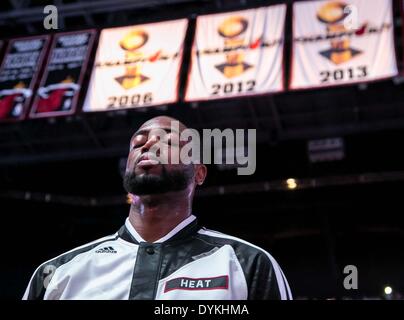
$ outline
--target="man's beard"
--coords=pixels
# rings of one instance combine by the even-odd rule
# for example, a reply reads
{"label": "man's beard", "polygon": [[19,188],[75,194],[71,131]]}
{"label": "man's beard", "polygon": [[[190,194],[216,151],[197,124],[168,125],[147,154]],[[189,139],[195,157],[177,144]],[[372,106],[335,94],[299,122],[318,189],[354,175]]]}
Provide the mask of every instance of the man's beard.
{"label": "man's beard", "polygon": [[146,174],[137,175],[133,172],[126,172],[124,177],[123,184],[125,190],[129,193],[137,195],[144,195],[165,193],[175,191],[181,191],[186,189],[191,182],[194,176],[194,170],[192,165],[191,165],[182,170],[175,170],[168,172],[163,165],[161,175],[150,174],[144,173]]}

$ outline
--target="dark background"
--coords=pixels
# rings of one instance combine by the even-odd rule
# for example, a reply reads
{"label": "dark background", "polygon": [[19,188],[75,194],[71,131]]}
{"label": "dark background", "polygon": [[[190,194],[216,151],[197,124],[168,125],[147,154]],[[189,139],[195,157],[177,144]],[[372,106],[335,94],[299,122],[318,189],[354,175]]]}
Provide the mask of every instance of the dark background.
{"label": "dark background", "polygon": [[[130,136],[142,122],[156,115],[171,115],[200,130],[204,128],[256,128],[258,140],[257,151],[257,172],[251,176],[237,176],[235,169],[223,169],[210,164],[206,183],[197,193],[194,202],[194,212],[205,226],[245,239],[266,249],[278,260],[288,279],[295,298],[312,299],[339,298],[364,298],[399,299],[404,291],[402,272],[404,265],[403,241],[404,235],[403,211],[404,155],[402,151],[404,134],[404,82],[401,75],[393,79],[366,84],[191,104],[183,102],[174,105],[94,114],[79,114],[68,117],[28,120],[23,122],[0,125],[0,205],[3,245],[1,298],[20,299],[33,272],[39,264],[74,247],[115,232],[123,223],[129,209],[122,186],[121,164],[126,155]],[[189,52],[196,15],[278,3],[281,1],[77,1],[54,1],[59,9],[59,32],[126,25],[186,17],[191,20],[185,47]],[[40,1],[10,1],[0,2],[0,34],[2,39],[45,33],[42,24],[44,3]],[[341,137],[344,142],[344,159],[317,163],[310,162],[307,150],[308,140]],[[345,265],[356,265],[359,273],[359,289],[347,291],[342,287]],[[394,2],[396,48],[398,63],[402,68],[401,19],[398,0]],[[291,32],[290,28],[291,8],[289,4],[286,32],[285,61],[289,61]],[[289,178],[297,178],[298,188],[290,191],[285,182]],[[189,61],[185,59],[182,72],[181,94],[185,85],[186,72]],[[387,298],[382,291],[387,284],[393,287],[394,295]],[[85,87],[80,98],[82,104],[85,93]]]}

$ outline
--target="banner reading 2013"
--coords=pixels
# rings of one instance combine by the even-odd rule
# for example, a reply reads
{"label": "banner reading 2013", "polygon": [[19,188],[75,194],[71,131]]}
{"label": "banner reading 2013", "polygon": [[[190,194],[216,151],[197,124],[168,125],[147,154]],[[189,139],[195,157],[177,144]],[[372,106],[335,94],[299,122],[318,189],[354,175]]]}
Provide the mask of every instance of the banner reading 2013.
{"label": "banner reading 2013", "polygon": [[183,44],[187,26],[187,19],[180,19],[171,21],[118,28],[106,29],[101,32],[99,44],[83,110],[87,112],[94,111],[103,111],[156,105],[174,102],[178,100],[178,81],[180,65],[182,61]]}
{"label": "banner reading 2013", "polygon": [[192,53],[192,64],[187,86],[186,101],[205,100],[224,98],[229,98],[237,96],[262,94],[283,91],[283,54],[286,5],[278,5],[269,7],[197,17],[196,33]]}
{"label": "banner reading 2013", "polygon": [[390,77],[397,75],[397,69],[394,44],[394,30],[392,11],[392,2],[388,0],[356,0],[330,1],[313,1],[293,3],[293,40],[291,78],[290,89],[299,89],[365,82]]}

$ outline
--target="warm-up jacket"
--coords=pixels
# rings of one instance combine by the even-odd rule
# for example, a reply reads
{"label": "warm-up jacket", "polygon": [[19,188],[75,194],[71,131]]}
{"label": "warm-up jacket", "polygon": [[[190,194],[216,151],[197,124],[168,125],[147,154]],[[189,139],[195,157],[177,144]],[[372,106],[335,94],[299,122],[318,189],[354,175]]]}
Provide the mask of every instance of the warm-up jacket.
{"label": "warm-up jacket", "polygon": [[44,263],[34,272],[22,299],[145,299],[168,300],[182,299],[207,300],[284,299],[292,299],[288,283],[279,265],[268,252],[252,244],[238,238],[200,227],[195,216],[191,215],[162,238],[152,243],[144,241],[127,219],[125,223],[116,234],[108,236],[74,249]]}

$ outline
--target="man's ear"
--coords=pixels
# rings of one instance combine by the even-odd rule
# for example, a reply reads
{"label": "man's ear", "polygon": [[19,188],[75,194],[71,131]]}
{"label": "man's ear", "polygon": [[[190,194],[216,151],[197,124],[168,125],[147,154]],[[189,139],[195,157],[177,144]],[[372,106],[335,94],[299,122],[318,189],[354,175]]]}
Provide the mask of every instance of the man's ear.
{"label": "man's ear", "polygon": [[207,173],[207,167],[203,164],[196,164],[194,165],[195,171],[195,183],[198,185],[202,185],[206,177]]}

